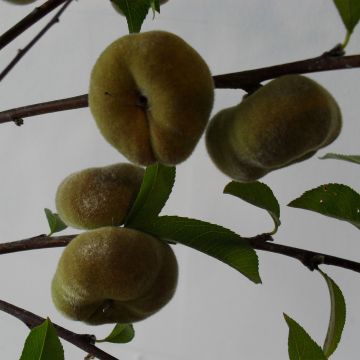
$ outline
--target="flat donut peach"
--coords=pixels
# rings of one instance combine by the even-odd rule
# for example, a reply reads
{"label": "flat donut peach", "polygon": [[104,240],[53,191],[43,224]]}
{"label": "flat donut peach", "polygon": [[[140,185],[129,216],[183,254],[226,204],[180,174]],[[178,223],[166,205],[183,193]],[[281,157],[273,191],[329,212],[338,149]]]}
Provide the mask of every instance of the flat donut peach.
{"label": "flat donut peach", "polygon": [[143,33],[127,35],[117,40],[105,49],[98,59],[92,71],[89,94],[89,105],[98,127],[107,141],[132,162],[146,166],[155,162],[174,165],[184,161],[193,151],[207,124],[213,104],[214,92],[213,80],[207,65],[198,53],[182,39],[175,35],[164,31],[152,31]]}

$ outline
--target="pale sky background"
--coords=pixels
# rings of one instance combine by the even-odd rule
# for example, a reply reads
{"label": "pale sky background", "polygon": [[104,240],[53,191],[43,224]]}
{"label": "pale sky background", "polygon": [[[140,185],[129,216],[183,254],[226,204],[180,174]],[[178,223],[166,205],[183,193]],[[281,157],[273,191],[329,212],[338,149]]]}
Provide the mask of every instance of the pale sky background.
{"label": "pale sky background", "polygon": [[[175,297],[163,310],[145,321],[135,324],[136,338],[132,343],[125,345],[101,345],[103,349],[122,360],[233,360],[286,360],[288,329],[282,315],[284,311],[299,322],[319,344],[323,344],[329,316],[329,298],[326,284],[319,274],[310,272],[297,261],[280,255],[258,252],[263,285],[255,285],[231,268],[207,256],[179,245],[175,249],[180,269],[179,285]],[[317,56],[344,39],[345,30],[331,0],[190,0],[170,0],[153,21],[149,15],[142,30],[160,29],[176,33],[192,45],[206,60],[213,74],[245,70]],[[0,164],[0,242],[15,241],[49,231],[42,208],[55,209],[54,196],[58,184],[68,174],[85,168],[125,161],[100,135],[87,108],[25,119],[25,124],[20,128],[12,124],[2,124],[0,131]],[[0,110],[87,93],[90,71],[98,55],[110,42],[127,33],[126,21],[115,12],[107,0],[80,0],[74,2],[56,25],[0,84]],[[360,192],[360,166],[333,160],[322,161],[315,156],[309,160],[269,174],[261,180],[271,187],[280,201],[282,225],[275,237],[276,242],[331,254],[360,261],[359,231],[352,225],[313,213],[287,207],[286,204],[306,190],[328,182],[346,183]],[[194,217],[226,226],[243,235],[250,236],[272,230],[272,221],[265,212],[221,192],[229,179],[218,171],[207,156],[202,138],[192,156],[177,168],[177,181],[172,195],[163,213]],[[100,339],[112,329],[112,325],[90,327],[63,318],[51,304],[50,283],[62,248],[2,255],[0,261],[0,298],[32,311],[76,332],[96,334]],[[359,154],[360,114],[358,69],[310,75],[334,95],[342,109],[344,124],[340,137],[326,149],[319,151],[318,156],[331,152]],[[341,344],[333,356],[334,360],[353,359],[357,356],[360,328],[360,275],[347,270],[323,266],[324,270],[338,283],[347,300],[347,320]],[[18,359],[28,330],[20,321],[0,312],[0,358],[9,360]],[[33,6],[15,6],[0,0],[1,33],[29,12]],[[19,48],[23,47],[46,22],[48,17],[0,52],[0,70],[8,63]],[[218,89],[213,114],[223,108],[235,105],[244,94],[241,90],[222,90]],[[67,360],[84,359],[83,351],[63,341]],[[360,53],[360,31],[356,31],[348,48],[348,54]],[[70,229],[63,234],[76,232]]]}

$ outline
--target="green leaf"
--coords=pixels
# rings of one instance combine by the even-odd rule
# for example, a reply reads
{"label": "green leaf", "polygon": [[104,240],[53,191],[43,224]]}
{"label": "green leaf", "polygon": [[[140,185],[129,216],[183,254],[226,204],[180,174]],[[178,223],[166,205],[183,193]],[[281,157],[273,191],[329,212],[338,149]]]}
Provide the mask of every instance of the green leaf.
{"label": "green leaf", "polygon": [[160,12],[160,0],[150,0],[151,2],[151,7],[154,13],[155,13],[156,10],[159,14]]}
{"label": "green leaf", "polygon": [[277,230],[281,223],[280,220],[280,209],[279,204],[272,191],[266,184],[259,182],[243,183],[232,181],[224,187],[224,193],[233,195],[251,204],[261,208],[267,210],[273,220],[275,225],[275,229],[270,233],[274,234]]}
{"label": "green leaf", "polygon": [[64,351],[61,343],[56,333],[56,331],[49,318],[42,323],[42,324],[38,326],[33,328],[30,332],[25,342],[25,343],[20,360],[64,360]]}
{"label": "green leaf", "polygon": [[319,158],[322,159],[333,159],[342,160],[358,164],[360,164],[360,156],[358,155],[347,155],[331,153],[328,153],[322,157]]}
{"label": "green leaf", "polygon": [[67,226],[60,218],[58,214],[52,212],[50,209],[46,208],[44,209],[50,229],[49,237],[50,236],[56,232],[60,232],[63,230],[67,228]]}
{"label": "green leaf", "polygon": [[284,317],[289,327],[288,346],[289,360],[325,360],[327,359],[321,348],[307,333],[295,320],[291,319],[288,315],[284,314]]}
{"label": "green leaf", "polygon": [[135,333],[132,324],[116,324],[116,325],[110,334],[105,338],[101,340],[97,340],[97,342],[101,342],[120,343],[127,343],[134,339]]}
{"label": "green leaf", "polygon": [[174,216],[164,216],[153,220],[151,224],[149,223],[141,229],[157,237],[173,241],[188,246],[213,257],[227,264],[240,272],[255,283],[261,283],[258,267],[258,258],[256,252],[248,244],[244,239],[232,231],[221,226],[194,219]]}
{"label": "green leaf", "polygon": [[143,23],[145,19],[151,5],[151,0],[112,0],[121,10],[125,16],[127,20],[128,25],[129,33],[136,33],[140,32]]}
{"label": "green leaf", "polygon": [[334,3],[339,13],[346,28],[349,33],[352,33],[360,18],[360,1],[358,0],[334,0]]}
{"label": "green leaf", "polygon": [[336,349],[338,344],[340,341],[343,329],[345,324],[346,318],[346,306],[344,297],[340,289],[337,285],[327,274],[323,272],[319,269],[320,274],[323,276],[327,284],[329,290],[331,307],[330,317],[328,329],[325,341],[323,346],[323,350],[326,356],[330,357]]}
{"label": "green leaf", "polygon": [[325,184],[311,190],[307,191],[300,197],[290,202],[288,206],[314,211],[324,215],[348,222],[360,229],[360,195],[348,186],[340,184]]}
{"label": "green leaf", "polygon": [[125,222],[125,226],[137,229],[141,225],[150,221],[158,216],[170,195],[175,181],[176,171],[176,167],[170,167],[157,163],[147,167],[144,176],[140,190],[132,208],[129,213]]}

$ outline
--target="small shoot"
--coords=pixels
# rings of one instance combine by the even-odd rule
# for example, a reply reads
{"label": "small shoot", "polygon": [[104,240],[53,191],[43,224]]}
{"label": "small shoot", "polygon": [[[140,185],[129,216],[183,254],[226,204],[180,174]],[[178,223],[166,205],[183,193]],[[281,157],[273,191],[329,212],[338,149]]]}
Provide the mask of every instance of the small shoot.
{"label": "small shoot", "polygon": [[352,34],[360,19],[360,0],[333,0],[336,7],[338,11],[345,26],[347,32],[344,40],[341,45],[342,49],[345,49],[349,42]]}
{"label": "small shoot", "polygon": [[55,233],[60,232],[67,228],[67,226],[60,218],[58,214],[52,212],[50,209],[46,208],[44,210],[49,225],[50,231],[51,232],[47,235],[50,236],[51,236]]}

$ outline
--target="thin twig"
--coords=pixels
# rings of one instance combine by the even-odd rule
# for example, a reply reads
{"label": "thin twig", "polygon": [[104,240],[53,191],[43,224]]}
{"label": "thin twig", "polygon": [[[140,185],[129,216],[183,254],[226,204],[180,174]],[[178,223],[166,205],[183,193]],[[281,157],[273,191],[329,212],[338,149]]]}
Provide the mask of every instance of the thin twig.
{"label": "thin twig", "polygon": [[[360,273],[360,263],[326,254],[288,246],[270,242],[272,239],[271,235],[267,234],[263,234],[249,238],[245,238],[254,249],[280,254],[294,258],[300,261],[306,266],[312,270],[316,268],[316,266],[322,264],[331,265],[355,271]],[[47,248],[64,247],[77,235],[55,236],[49,236],[44,234],[41,235],[17,241],[4,243],[0,243],[0,255],[5,254],[23,251]]]}
{"label": "thin twig", "polygon": [[[315,72],[345,69],[360,68],[360,55],[339,57],[327,55],[300,61],[235,73],[219,75],[213,77],[216,88],[238,88],[247,91],[251,91],[257,87],[260,82],[288,74],[303,74]],[[19,119],[47,113],[62,111],[78,108],[83,108],[88,106],[88,96],[85,94],[79,96],[15,108],[0,112],[0,123],[15,122]]]}
{"label": "thin twig", "polygon": [[[98,348],[94,344],[94,337],[91,335],[83,334],[78,334],[68,330],[58,325],[53,324],[59,337],[67,341],[89,353],[101,360],[118,360],[118,359]],[[5,301],[0,300],[0,310],[9,314],[15,317],[21,321],[27,326],[31,329],[43,323],[45,319],[35,314],[11,304]]]}
{"label": "thin twig", "polygon": [[17,123],[24,118],[38,115],[56,112],[88,107],[88,96],[86,95],[75,96],[75,97],[47,102],[30,105],[12,109],[0,113],[0,123],[13,122]]}
{"label": "thin twig", "polygon": [[77,235],[54,236],[50,236],[43,234],[37,236],[17,241],[10,242],[4,243],[0,243],[0,255],[5,254],[24,251],[40,249],[58,247],[64,247]]}
{"label": "thin twig", "polygon": [[41,6],[35,8],[32,12],[0,36],[0,50],[10,43],[16,38],[20,35],[26,30],[42,18],[49,13],[66,1],[67,0],[49,0]]}
{"label": "thin twig", "polygon": [[50,28],[58,22],[59,22],[59,19],[62,14],[70,4],[73,0],[67,0],[66,2],[61,8],[55,15],[46,25],[24,48],[19,50],[17,54],[14,58],[9,64],[0,74],[0,83],[4,78],[14,67],[20,60],[40,39]]}

